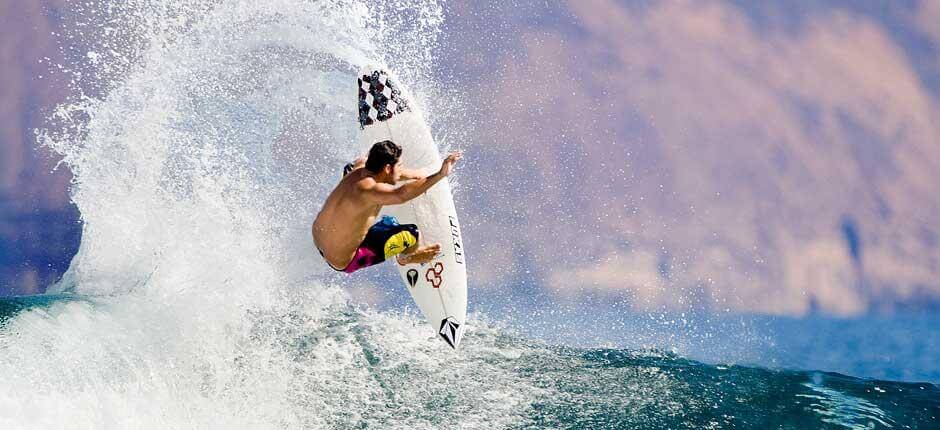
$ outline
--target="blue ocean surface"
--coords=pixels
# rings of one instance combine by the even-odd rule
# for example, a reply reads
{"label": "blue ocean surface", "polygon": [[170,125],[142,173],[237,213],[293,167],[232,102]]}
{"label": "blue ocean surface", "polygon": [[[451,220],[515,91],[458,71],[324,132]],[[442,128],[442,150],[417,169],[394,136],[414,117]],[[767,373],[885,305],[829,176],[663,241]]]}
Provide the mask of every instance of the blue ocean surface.
{"label": "blue ocean surface", "polygon": [[772,363],[790,368],[807,369],[823,369],[871,378],[908,381],[923,381],[940,383],[940,317],[932,314],[912,314],[914,315],[875,316],[845,319],[818,316],[801,319],[789,318],[754,318],[764,322],[772,334],[773,341],[765,351]]}
{"label": "blue ocean surface", "polygon": [[895,315],[872,315],[843,318],[821,315],[797,317],[699,312],[637,312],[616,303],[600,302],[568,304],[555,304],[543,299],[520,306],[511,302],[490,299],[478,307],[485,314],[501,315],[506,327],[548,342],[585,347],[604,346],[633,349],[654,348],[673,351],[684,356],[707,362],[749,364],[775,369],[808,369],[840,373],[858,377],[899,381],[940,383],[940,316],[929,313],[915,313]]}
{"label": "blue ocean surface", "polygon": [[[197,376],[196,393],[214,406],[209,413],[224,413],[227,400],[271,396],[269,380],[257,381],[259,371],[268,378],[307,382],[290,390],[295,395],[280,406],[292,419],[255,422],[265,428],[329,427],[334,428],[404,428],[413,426],[475,428],[586,428],[843,429],[936,428],[940,414],[940,386],[926,382],[903,382],[854,377],[828,371],[771,369],[755,365],[709,364],[657,349],[582,348],[548,343],[511,334],[483,325],[469,331],[459,354],[450,354],[432,338],[401,351],[398,330],[387,323],[409,319],[405,316],[384,315],[385,323],[374,325],[374,313],[340,305],[313,319],[295,311],[277,315],[252,314],[248,335],[235,343],[236,352],[225,360],[204,359],[202,366],[174,368],[173,363],[200,363],[169,355],[168,369],[158,371],[147,352],[127,350],[130,346],[106,341],[123,333],[101,333],[102,339],[86,339],[79,343],[105,362],[79,364],[73,369],[32,370],[35,386],[18,396],[25,407],[51,387],[75,388],[71,395],[109,402],[114,390],[133,396],[152,396],[153,406],[159,408],[161,386],[177,387],[182,398],[189,386],[167,375],[183,374]],[[0,299],[0,365],[11,365],[19,342],[39,342],[51,357],[69,352],[57,335],[40,329],[69,321],[103,320],[121,300],[58,295]],[[839,353],[859,353],[861,346],[852,335],[831,337],[830,352],[818,362],[842,363],[850,358]],[[273,347],[293,366],[256,369],[253,354],[260,347]],[[326,370],[317,363],[321,355],[345,362],[344,378],[310,377]],[[786,331],[814,328],[836,336],[843,328],[831,322],[788,322],[781,325]],[[824,350],[808,342],[807,350],[791,349],[779,359],[799,360]],[[330,400],[341,392],[356,398],[353,404],[337,407]],[[136,323],[110,320],[100,327],[133,329]],[[474,407],[479,401],[510,406],[498,412]],[[82,375],[68,385],[57,385],[65,375]],[[95,414],[86,424],[114,422]],[[21,387],[16,376],[8,375],[9,388]],[[143,413],[131,404],[123,412],[134,416]],[[192,415],[180,414],[181,422],[199,422]],[[159,339],[143,339],[146,346],[160,343]],[[204,412],[195,404],[189,414]],[[869,365],[860,359],[857,370]],[[245,393],[247,387],[262,391]],[[68,410],[68,403],[55,410]]]}

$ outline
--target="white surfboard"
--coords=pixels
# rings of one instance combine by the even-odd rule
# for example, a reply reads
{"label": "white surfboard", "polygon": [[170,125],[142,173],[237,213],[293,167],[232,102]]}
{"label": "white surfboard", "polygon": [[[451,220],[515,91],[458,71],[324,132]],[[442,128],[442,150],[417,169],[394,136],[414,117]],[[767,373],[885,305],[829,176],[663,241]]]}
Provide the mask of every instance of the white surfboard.
{"label": "white surfboard", "polygon": [[[405,204],[385,207],[382,214],[396,216],[401,224],[417,224],[419,231],[419,240],[422,245],[440,243],[442,253],[429,263],[402,266],[393,261],[412,297],[437,334],[454,349],[458,347],[465,328],[467,304],[467,283],[466,260],[458,219],[448,179],[444,178],[422,195]],[[390,140],[402,147],[402,163],[404,167],[421,170],[425,174],[432,174],[440,168],[442,159],[422,114],[405,88],[392,73],[384,69],[368,66],[361,70],[358,81],[360,136],[360,149],[366,152],[375,142]]]}

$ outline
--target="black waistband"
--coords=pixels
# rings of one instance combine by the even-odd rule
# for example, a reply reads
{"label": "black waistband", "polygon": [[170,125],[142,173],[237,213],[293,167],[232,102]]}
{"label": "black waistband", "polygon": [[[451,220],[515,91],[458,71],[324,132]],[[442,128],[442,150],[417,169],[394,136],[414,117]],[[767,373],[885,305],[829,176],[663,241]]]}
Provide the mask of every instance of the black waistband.
{"label": "black waistband", "polygon": [[321,256],[330,268],[336,271],[341,272],[345,272],[345,270],[343,269],[338,269],[331,264],[326,258],[322,250],[317,246],[315,246]]}

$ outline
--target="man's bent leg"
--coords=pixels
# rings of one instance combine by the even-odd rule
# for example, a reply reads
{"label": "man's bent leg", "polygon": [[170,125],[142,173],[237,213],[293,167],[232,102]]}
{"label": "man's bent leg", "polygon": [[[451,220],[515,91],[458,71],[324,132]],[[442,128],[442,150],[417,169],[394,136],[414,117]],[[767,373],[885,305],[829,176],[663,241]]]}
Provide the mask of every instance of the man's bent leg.
{"label": "man's bent leg", "polygon": [[398,224],[397,219],[388,216],[384,216],[377,226],[381,224],[382,228],[386,229],[384,249],[386,259],[396,256],[397,261],[401,264],[425,263],[433,259],[440,251],[440,245],[424,246],[419,246],[418,240],[419,234],[418,227],[414,224]]}
{"label": "man's bent leg", "polygon": [[352,273],[360,269],[371,266],[380,262],[381,262],[375,252],[365,246],[360,246],[356,251],[356,253],[352,261],[342,271],[346,273]]}
{"label": "man's bent leg", "polygon": [[350,264],[344,271],[351,273],[362,268],[381,263],[387,259],[401,254],[411,249],[411,256],[406,261],[417,258],[416,262],[429,261],[439,250],[439,245],[435,251],[431,246],[432,252],[430,257],[426,257],[427,250],[418,246],[419,231],[416,225],[412,224],[401,225],[393,216],[384,216],[372,226],[357,250],[354,258]]}
{"label": "man's bent leg", "polygon": [[419,246],[418,240],[419,232],[416,224],[398,224],[397,218],[384,216],[380,223],[394,233],[387,239],[384,246],[386,259],[396,255],[398,263],[402,265],[409,264],[419,264],[429,262],[440,253],[440,244],[428,246]]}
{"label": "man's bent leg", "polygon": [[426,263],[434,259],[440,252],[440,244],[419,247],[416,243],[415,245],[398,255],[397,260],[400,265],[413,264],[421,264]]}

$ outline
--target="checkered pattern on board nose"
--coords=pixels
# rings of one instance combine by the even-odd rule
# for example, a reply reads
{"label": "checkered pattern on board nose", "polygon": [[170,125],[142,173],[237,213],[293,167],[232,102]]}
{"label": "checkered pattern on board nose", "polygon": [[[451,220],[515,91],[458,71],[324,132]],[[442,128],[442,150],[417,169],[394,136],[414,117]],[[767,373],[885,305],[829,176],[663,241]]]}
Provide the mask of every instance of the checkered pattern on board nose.
{"label": "checkered pattern on board nose", "polygon": [[363,75],[358,79],[359,107],[359,120],[361,128],[371,125],[378,121],[385,121],[397,114],[410,109],[400,90],[384,71],[375,71],[370,75]]}

